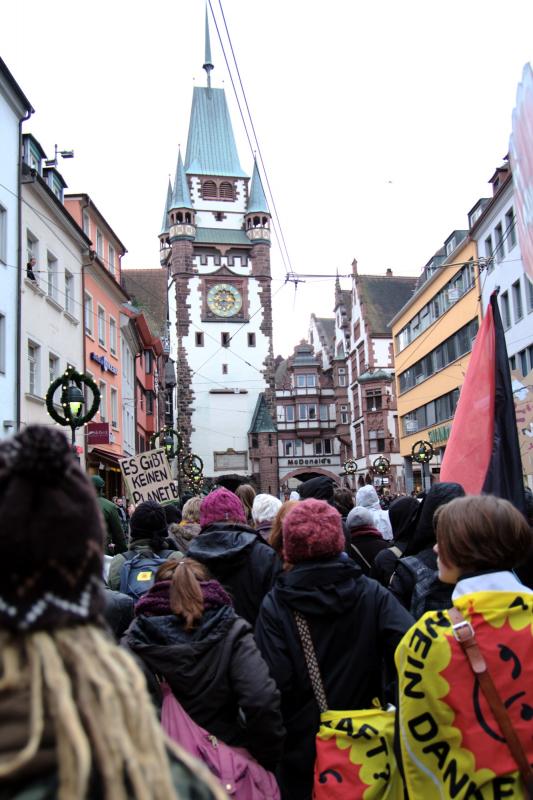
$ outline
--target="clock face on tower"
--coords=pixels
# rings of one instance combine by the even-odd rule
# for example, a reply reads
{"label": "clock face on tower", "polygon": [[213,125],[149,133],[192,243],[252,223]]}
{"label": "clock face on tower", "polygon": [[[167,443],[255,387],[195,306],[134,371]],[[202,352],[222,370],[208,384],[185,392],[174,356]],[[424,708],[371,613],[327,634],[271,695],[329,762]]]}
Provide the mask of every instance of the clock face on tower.
{"label": "clock face on tower", "polygon": [[223,317],[230,317],[239,313],[242,308],[242,295],[236,287],[228,283],[222,283],[211,286],[207,294],[207,304],[209,308],[216,316]]}

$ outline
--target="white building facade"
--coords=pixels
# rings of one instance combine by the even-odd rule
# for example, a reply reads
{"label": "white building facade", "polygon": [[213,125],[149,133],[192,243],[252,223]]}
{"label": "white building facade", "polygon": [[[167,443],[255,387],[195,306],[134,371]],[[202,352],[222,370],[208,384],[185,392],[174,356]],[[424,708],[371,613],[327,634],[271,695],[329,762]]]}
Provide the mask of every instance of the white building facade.
{"label": "white building facade", "polygon": [[[33,136],[24,135],[24,144],[22,190],[22,238],[25,251],[25,262],[34,266],[25,272],[21,295],[21,424],[54,424],[47,412],[45,398],[49,386],[69,365],[84,373],[84,349],[82,269],[89,259],[90,241],[64,208],[62,201],[62,186],[56,170],[43,168],[44,152]],[[83,461],[84,428],[76,430],[76,445]],[[65,427],[65,433],[70,436],[70,429]]]}
{"label": "white building facade", "polygon": [[1,136],[0,159],[0,438],[15,432],[19,425],[19,374],[17,360],[17,351],[19,344],[19,306],[21,259],[19,250],[20,204],[19,166],[20,162],[20,127],[23,120],[29,116],[33,109],[4,63],[0,58],[0,126]]}

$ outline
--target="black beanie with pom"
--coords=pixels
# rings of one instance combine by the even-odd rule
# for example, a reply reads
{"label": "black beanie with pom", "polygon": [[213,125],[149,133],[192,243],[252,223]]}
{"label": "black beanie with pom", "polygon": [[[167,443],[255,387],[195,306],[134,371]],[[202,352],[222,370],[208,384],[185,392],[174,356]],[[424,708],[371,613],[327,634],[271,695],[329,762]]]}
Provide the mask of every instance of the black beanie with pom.
{"label": "black beanie with pom", "polygon": [[52,428],[30,425],[15,436],[0,443],[0,550],[4,569],[0,585],[0,627],[21,631],[57,628],[99,620],[103,605],[102,586],[104,523],[93,487],[80,468],[63,433]]}

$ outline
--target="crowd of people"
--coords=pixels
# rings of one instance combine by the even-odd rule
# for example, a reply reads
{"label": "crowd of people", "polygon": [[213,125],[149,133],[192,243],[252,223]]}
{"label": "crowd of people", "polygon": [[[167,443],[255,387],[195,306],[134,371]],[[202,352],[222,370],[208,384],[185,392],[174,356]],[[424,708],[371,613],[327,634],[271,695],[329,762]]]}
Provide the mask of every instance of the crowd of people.
{"label": "crowd of people", "polygon": [[[322,476],[301,483],[297,496],[283,502],[246,484],[233,491],[219,486],[206,495],[163,507],[152,500],[127,509],[124,500],[103,498],[103,480],[84,476],[60,431],[31,426],[0,445],[0,530],[7,569],[0,593],[0,798],[144,798],[221,798],[227,795],[248,800],[311,800],[315,780],[316,736],[322,716],[307,652],[312,649],[328,709],[396,708],[394,763],[401,789],[398,795],[375,792],[372,797],[525,797],[531,796],[533,751],[533,636],[533,535],[530,521],[505,500],[492,496],[468,497],[458,483],[435,483],[423,498],[399,496],[385,509],[371,484],[353,492]],[[222,744],[257,770],[255,788],[238,791],[243,769],[220,775],[218,750]],[[168,698],[205,738],[196,739],[167,725]],[[485,692],[480,663],[485,664],[506,720]],[[475,650],[478,673],[471,670],[468,649]]]}

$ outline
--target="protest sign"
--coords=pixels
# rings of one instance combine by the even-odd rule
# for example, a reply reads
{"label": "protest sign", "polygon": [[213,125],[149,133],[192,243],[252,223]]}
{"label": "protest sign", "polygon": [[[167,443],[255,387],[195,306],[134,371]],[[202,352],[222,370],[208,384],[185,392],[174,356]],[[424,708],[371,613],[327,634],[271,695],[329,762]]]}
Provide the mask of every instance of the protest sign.
{"label": "protest sign", "polygon": [[149,500],[153,500],[161,504],[165,504],[176,501],[179,497],[176,482],[172,479],[170,467],[163,448],[142,453],[134,457],[122,459],[120,465],[128,491],[134,504]]}

